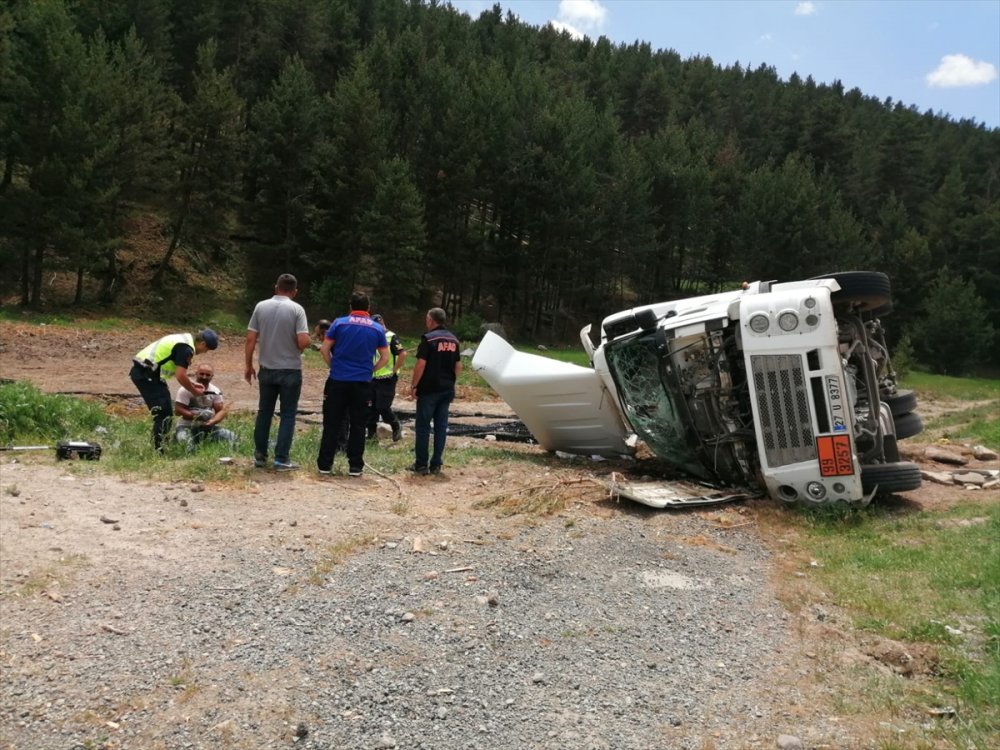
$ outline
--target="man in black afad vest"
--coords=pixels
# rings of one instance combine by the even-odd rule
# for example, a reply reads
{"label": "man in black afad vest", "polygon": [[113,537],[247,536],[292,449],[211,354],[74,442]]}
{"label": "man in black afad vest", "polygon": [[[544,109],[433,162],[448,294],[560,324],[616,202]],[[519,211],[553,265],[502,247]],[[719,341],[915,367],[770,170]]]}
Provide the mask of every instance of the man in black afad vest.
{"label": "man in black afad vest", "polygon": [[[419,474],[438,474],[441,470],[447,434],[449,406],[455,396],[455,383],[462,369],[458,338],[444,327],[446,316],[444,309],[435,307],[429,310],[425,319],[427,330],[422,336],[416,352],[417,360],[413,371],[411,393],[417,400],[415,431],[415,462],[410,469]],[[428,449],[432,420],[434,435],[433,454],[428,457]]]}
{"label": "man in black afad vest", "polygon": [[399,371],[403,364],[407,352],[399,342],[399,337],[392,331],[388,329],[381,314],[374,314],[372,320],[386,327],[386,335],[389,345],[389,361],[380,369],[374,372],[372,383],[372,404],[369,414],[367,426],[367,436],[369,440],[377,439],[377,424],[379,417],[392,428],[392,439],[395,443],[401,439],[401,425],[391,408],[394,400]]}

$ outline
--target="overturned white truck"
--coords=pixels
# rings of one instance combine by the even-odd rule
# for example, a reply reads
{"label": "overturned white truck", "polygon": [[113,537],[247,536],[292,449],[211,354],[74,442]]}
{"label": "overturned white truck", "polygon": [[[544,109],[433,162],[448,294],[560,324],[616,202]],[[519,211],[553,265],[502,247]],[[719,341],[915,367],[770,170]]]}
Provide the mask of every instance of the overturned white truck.
{"label": "overturned white truck", "polygon": [[773,498],[787,502],[868,504],[873,496],[917,489],[922,481],[917,465],[901,461],[896,442],[923,430],[913,392],[898,389],[879,317],[892,310],[890,281],[882,272],[852,271],[789,283],[753,282],[736,291],[638,307],[604,318],[596,349],[587,326],[580,335],[594,365],[591,369],[517,351],[499,336],[487,333],[476,352],[472,366],[507,401],[543,448],[586,455],[613,456],[632,452],[633,432],[657,457],[714,492],[669,491],[626,481],[622,494],[653,506],[699,504],[765,491]]}

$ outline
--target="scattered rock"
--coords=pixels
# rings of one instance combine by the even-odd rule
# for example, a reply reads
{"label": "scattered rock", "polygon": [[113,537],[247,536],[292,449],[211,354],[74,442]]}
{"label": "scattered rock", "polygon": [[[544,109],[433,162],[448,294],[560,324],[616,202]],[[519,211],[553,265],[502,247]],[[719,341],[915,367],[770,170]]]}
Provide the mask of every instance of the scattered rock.
{"label": "scattered rock", "polygon": [[105,524],[116,524],[120,522],[119,519],[115,519],[102,515],[100,517],[100,521]]}
{"label": "scattered rock", "polygon": [[402,615],[400,619],[404,622],[411,622],[415,620],[416,616],[411,612],[407,612]]}
{"label": "scattered rock", "polygon": [[963,466],[968,463],[969,460],[957,453],[935,446],[930,446],[925,449],[924,454],[926,458],[942,463]]}
{"label": "scattered rock", "polygon": [[420,553],[424,552],[424,548],[422,538],[417,536],[412,539],[412,551],[415,553]]}
{"label": "scattered rock", "polygon": [[776,741],[777,747],[781,750],[803,750],[804,747],[801,739],[796,736],[784,734],[778,736]]}
{"label": "scattered rock", "polygon": [[981,445],[975,445],[972,450],[973,455],[977,460],[986,461],[995,461],[1000,459],[1000,455],[995,451]]}
{"label": "scattered rock", "polygon": [[376,743],[375,746],[376,750],[386,750],[397,747],[397,743],[393,737],[387,734],[383,734]]}
{"label": "scattered rock", "polygon": [[924,480],[946,485],[952,485],[955,483],[953,474],[945,472],[936,472],[925,470],[921,470],[921,476]]}
{"label": "scattered rock", "polygon": [[955,472],[953,475],[954,481],[961,484],[978,486],[981,487],[987,482],[987,478],[983,474],[976,472]]}
{"label": "scattered rock", "polygon": [[300,740],[305,738],[308,736],[309,732],[307,725],[303,722],[301,722],[296,726],[295,736],[294,734],[296,740]]}
{"label": "scattered rock", "polygon": [[205,489],[204,485],[199,484],[192,486],[190,492],[195,493],[203,492],[206,490]]}

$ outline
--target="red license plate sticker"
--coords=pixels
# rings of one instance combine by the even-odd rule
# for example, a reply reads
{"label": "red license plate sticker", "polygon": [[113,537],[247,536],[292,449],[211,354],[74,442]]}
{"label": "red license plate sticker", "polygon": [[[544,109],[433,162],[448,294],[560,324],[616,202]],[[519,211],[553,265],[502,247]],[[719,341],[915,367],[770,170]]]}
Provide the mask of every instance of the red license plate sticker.
{"label": "red license plate sticker", "polygon": [[821,476],[825,477],[854,475],[850,438],[847,434],[816,437]]}

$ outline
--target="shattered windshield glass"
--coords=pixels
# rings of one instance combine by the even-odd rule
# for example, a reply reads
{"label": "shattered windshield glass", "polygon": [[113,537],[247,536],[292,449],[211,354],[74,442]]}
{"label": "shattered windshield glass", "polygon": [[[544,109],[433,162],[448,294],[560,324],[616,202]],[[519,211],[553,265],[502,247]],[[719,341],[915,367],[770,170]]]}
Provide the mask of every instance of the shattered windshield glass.
{"label": "shattered windshield glass", "polygon": [[635,339],[613,343],[607,347],[606,358],[621,395],[629,422],[639,436],[659,458],[676,467],[706,479],[711,479],[713,475],[702,464],[695,449],[690,446],[685,437],[689,430],[684,421],[683,413],[662,383],[659,365],[660,359],[653,335],[648,335]]}

